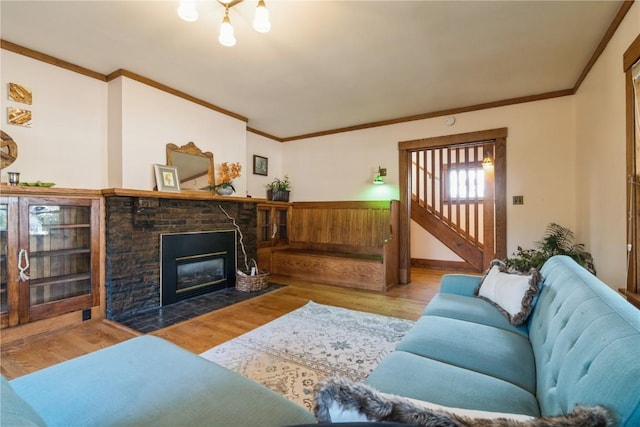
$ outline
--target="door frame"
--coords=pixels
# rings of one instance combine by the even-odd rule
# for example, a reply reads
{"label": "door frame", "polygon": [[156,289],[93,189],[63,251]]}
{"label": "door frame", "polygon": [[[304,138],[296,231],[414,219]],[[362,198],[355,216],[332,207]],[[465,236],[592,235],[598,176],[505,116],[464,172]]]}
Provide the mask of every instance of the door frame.
{"label": "door frame", "polygon": [[507,127],[487,130],[406,141],[400,141],[398,145],[399,153],[399,190],[400,200],[399,243],[399,283],[406,284],[411,282],[411,266],[410,245],[412,178],[411,152],[419,149],[438,146],[452,145],[486,141],[493,141],[495,145],[494,170],[495,206],[495,238],[496,258],[506,258],[506,239],[507,229],[506,202],[506,139],[508,135]]}

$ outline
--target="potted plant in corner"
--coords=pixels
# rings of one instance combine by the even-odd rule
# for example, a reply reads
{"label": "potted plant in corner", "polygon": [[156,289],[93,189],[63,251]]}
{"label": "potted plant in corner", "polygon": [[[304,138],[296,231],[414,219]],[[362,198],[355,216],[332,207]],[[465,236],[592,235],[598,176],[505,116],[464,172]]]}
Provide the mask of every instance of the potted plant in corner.
{"label": "potted plant in corner", "polygon": [[288,175],[284,175],[284,179],[275,178],[271,183],[266,185],[267,191],[267,199],[274,201],[284,201],[288,203],[289,199],[291,184]]}
{"label": "potted plant in corner", "polygon": [[518,245],[517,251],[513,256],[505,259],[505,262],[509,267],[522,272],[526,272],[532,267],[540,269],[547,259],[555,255],[567,255],[593,274],[596,274],[593,258],[591,254],[585,250],[584,244],[574,242],[574,233],[569,229],[555,223],[550,223],[547,227],[545,234],[542,240],[535,243],[535,248],[531,249],[524,249]]}

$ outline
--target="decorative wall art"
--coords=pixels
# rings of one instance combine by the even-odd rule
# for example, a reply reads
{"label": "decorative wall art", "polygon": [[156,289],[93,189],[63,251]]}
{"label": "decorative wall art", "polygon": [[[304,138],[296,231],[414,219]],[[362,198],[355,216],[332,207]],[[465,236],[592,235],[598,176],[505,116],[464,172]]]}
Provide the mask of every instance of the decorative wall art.
{"label": "decorative wall art", "polygon": [[32,123],[32,114],[31,110],[28,110],[15,107],[8,107],[8,123],[10,124],[17,125],[25,127],[31,127]]}
{"label": "decorative wall art", "polygon": [[33,104],[32,103],[32,92],[27,88],[19,84],[15,83],[9,83],[8,88],[9,100],[29,105]]}
{"label": "decorative wall art", "polygon": [[0,130],[0,169],[4,169],[13,163],[17,159],[18,153],[18,147],[14,140],[6,133]]}
{"label": "decorative wall art", "polygon": [[178,177],[177,168],[172,166],[161,165],[155,164],[154,167],[155,171],[156,183],[158,191],[167,191],[180,192],[180,183]]}
{"label": "decorative wall art", "polygon": [[268,174],[268,158],[257,155],[253,155],[253,174],[267,176]]}

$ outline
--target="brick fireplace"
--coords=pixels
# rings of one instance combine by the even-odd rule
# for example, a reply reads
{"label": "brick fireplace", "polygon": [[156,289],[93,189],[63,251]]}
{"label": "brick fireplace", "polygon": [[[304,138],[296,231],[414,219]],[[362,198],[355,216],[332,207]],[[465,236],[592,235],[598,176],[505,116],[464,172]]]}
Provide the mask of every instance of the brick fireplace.
{"label": "brick fireplace", "polygon": [[[108,319],[115,320],[161,306],[160,273],[160,252],[161,234],[208,232],[234,229],[233,224],[222,211],[220,206],[235,220],[244,236],[243,241],[248,257],[256,259],[257,251],[256,220],[257,215],[255,202],[229,199],[211,198],[203,200],[186,198],[182,192],[175,198],[161,198],[118,195],[127,191],[122,191],[105,197],[105,229],[106,243],[105,282],[106,315]],[[244,266],[244,258],[238,242],[237,265]],[[147,194],[155,194],[151,192],[141,192]]]}

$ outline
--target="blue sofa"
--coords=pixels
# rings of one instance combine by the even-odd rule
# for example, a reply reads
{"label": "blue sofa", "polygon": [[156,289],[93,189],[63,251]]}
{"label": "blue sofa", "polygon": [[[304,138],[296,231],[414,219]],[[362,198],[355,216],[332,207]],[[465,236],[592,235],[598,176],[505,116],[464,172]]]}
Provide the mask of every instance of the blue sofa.
{"label": "blue sofa", "polygon": [[199,426],[268,426],[276,427],[314,422],[315,418],[307,410],[259,384],[157,337],[142,336],[10,381],[1,377],[0,425],[9,427],[18,426],[152,426],[156,427]]}
{"label": "blue sofa", "polygon": [[532,313],[525,324],[515,327],[491,304],[472,295],[482,277],[466,275],[445,275],[442,280],[440,293],[428,304],[421,317],[392,353],[386,356],[365,382],[381,391],[452,407],[536,416],[566,415],[578,404],[589,406],[601,405],[609,410],[618,426],[640,426],[640,312],[609,287],[567,257],[557,256],[548,260],[541,270],[543,283]]}

